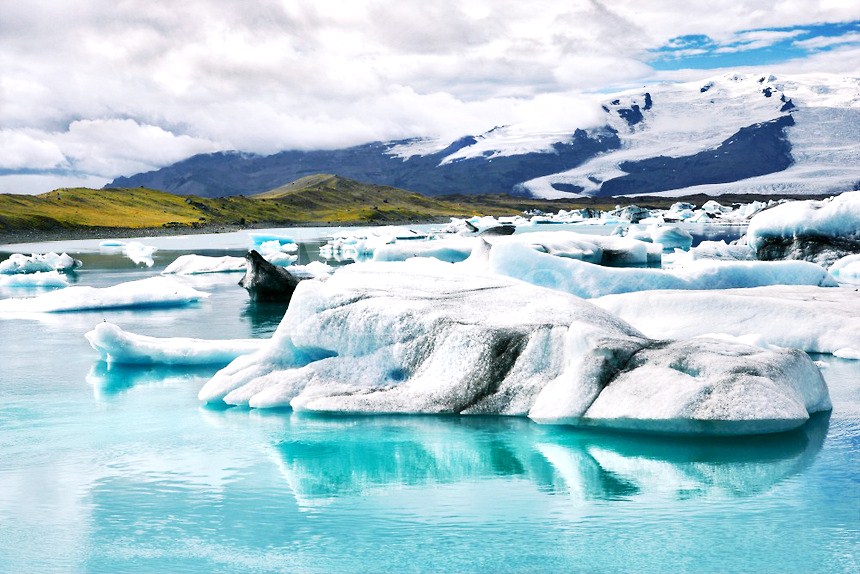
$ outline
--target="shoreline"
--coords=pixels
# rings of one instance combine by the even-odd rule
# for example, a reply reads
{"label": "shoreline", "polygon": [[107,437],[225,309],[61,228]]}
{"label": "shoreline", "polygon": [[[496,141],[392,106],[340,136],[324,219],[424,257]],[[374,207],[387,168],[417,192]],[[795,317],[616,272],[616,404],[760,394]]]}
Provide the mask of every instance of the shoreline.
{"label": "shoreline", "polygon": [[31,229],[11,231],[0,231],[0,246],[58,241],[72,241],[97,239],[161,237],[184,235],[219,234],[253,230],[258,229],[328,227],[374,227],[392,225],[446,224],[451,220],[447,217],[433,218],[378,222],[272,222],[243,225],[219,224],[191,227],[158,227],[136,228],[119,227],[38,229]]}

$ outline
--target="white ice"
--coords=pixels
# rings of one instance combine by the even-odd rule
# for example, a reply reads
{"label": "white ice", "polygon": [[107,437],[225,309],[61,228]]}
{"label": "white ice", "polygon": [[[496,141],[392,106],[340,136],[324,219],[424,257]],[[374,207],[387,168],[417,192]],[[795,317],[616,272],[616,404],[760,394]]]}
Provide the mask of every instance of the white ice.
{"label": "white ice", "polygon": [[841,283],[847,283],[856,284],[860,283],[860,254],[856,254],[846,256],[836,261],[828,270],[834,278]]}
{"label": "white ice", "polygon": [[169,277],[158,276],[102,288],[86,286],[75,286],[29,298],[12,298],[0,300],[0,318],[11,318],[20,314],[66,312],[118,308],[146,308],[180,306],[190,304],[209,296],[210,294],[196,290]]}
{"label": "white ice", "polygon": [[723,289],[781,284],[794,285],[837,286],[834,280],[821,266],[802,261],[778,261],[774,262],[701,260],[692,262],[680,269],[670,270],[643,268],[613,268],[538,252],[520,243],[495,244],[487,256],[487,265],[491,271],[541,286],[567,292],[585,298],[589,298],[618,293],[659,289]]}
{"label": "white ice", "polygon": [[91,346],[100,353],[103,360],[109,363],[128,364],[201,365],[225,365],[239,356],[259,350],[267,341],[260,339],[208,340],[181,337],[159,338],[126,332],[115,324],[104,322],[85,334]]}
{"label": "white ice", "polygon": [[216,273],[221,273],[244,272],[246,268],[246,264],[243,257],[224,256],[220,257],[215,257],[192,254],[189,254],[180,256],[176,259],[163,270],[161,274],[173,274],[186,275]]}
{"label": "white ice", "polygon": [[0,262],[0,274],[10,275],[13,274],[24,274],[55,271],[64,272],[72,271],[76,268],[81,266],[81,261],[75,259],[65,253],[59,254],[52,252],[43,254],[35,253],[29,256],[19,253],[12,253],[7,260]]}
{"label": "white ice", "polygon": [[797,236],[808,235],[837,239],[853,239],[860,242],[860,190],[845,193],[819,201],[814,200],[804,201],[790,201],[760,212],[751,219],[747,232],[747,242],[752,248],[757,250],[763,246],[768,238],[781,238],[790,239]]}
{"label": "white ice", "polygon": [[99,248],[101,252],[108,253],[122,253],[130,259],[137,265],[144,265],[151,268],[154,264],[153,254],[157,251],[156,247],[136,241],[125,242],[116,240],[104,240],[99,243]]}
{"label": "white ice", "polygon": [[[342,268],[326,282],[302,281],[271,343],[254,354],[241,356],[216,374],[199,392],[200,399],[261,408],[288,405],[297,410],[382,413],[441,413],[526,415],[539,421],[628,427],[632,415],[647,431],[743,433],[781,431],[801,425],[811,413],[831,408],[826,388],[814,364],[803,352],[767,351],[716,339],[664,344],[647,340],[623,321],[576,297],[500,277],[470,273],[466,267],[423,258],[396,263],[368,263]],[[674,394],[661,390],[668,377]],[[612,392],[613,401],[601,400],[602,392]]]}
{"label": "white ice", "polygon": [[626,320],[651,338],[683,339],[707,334],[722,333],[738,337],[752,337],[752,342],[819,353],[834,353],[847,358],[854,354],[860,355],[860,292],[850,288],[823,288],[811,286],[767,286],[748,289],[734,289],[723,291],[650,291],[612,295],[591,300],[596,304]]}
{"label": "white ice", "polygon": [[70,284],[65,277],[57,271],[44,271],[46,272],[23,273],[12,275],[4,275],[0,274],[0,287],[30,287],[61,288],[66,287]]}

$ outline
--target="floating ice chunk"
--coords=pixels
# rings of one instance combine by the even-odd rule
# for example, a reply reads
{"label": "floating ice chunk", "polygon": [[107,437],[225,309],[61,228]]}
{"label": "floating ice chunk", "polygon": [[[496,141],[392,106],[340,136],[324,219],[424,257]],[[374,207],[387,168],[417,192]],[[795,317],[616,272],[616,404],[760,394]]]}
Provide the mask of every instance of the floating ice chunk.
{"label": "floating ice chunk", "polygon": [[10,257],[0,263],[0,274],[24,274],[55,271],[64,272],[72,271],[82,265],[81,261],[73,258],[65,253],[59,254],[52,252],[44,254],[35,253],[29,256],[17,253],[10,255]]}
{"label": "floating ice chunk", "polygon": [[124,252],[128,258],[132,260],[136,264],[142,264],[151,267],[154,265],[153,255],[157,249],[156,247],[145,245],[139,242],[129,242],[124,247]]}
{"label": "floating ice chunk", "polygon": [[802,284],[824,286],[836,286],[836,281],[819,265],[801,261],[761,262],[695,261],[679,270],[612,268],[575,260],[552,256],[532,250],[521,244],[496,244],[489,254],[489,269],[497,273],[519,279],[537,285],[571,293],[584,298],[598,297],[610,294],[659,289],[722,289],[779,284],[793,285]]}
{"label": "floating ice chunk", "polygon": [[838,282],[855,284],[860,282],[860,254],[856,254],[846,256],[836,261],[828,270]]}
{"label": "floating ice chunk", "polygon": [[268,233],[256,232],[252,232],[248,234],[252,241],[252,247],[260,251],[263,245],[269,243],[267,244],[277,243],[279,249],[291,245],[295,246],[295,241],[292,237],[283,235]]}
{"label": "floating ice chunk", "polygon": [[655,291],[612,295],[591,300],[596,304],[621,317],[651,337],[681,339],[717,332],[743,337],[753,334],[766,344],[818,353],[835,353],[841,349],[860,349],[860,292],[845,288],[822,288],[810,286],[769,286],[749,289],[736,289],[725,291]]}
{"label": "floating ice chunk", "polygon": [[431,240],[419,240],[399,241],[393,244],[382,245],[376,248],[373,255],[374,261],[401,261],[414,257],[430,257],[451,263],[463,261],[470,256],[474,243],[474,239],[456,236],[448,238]]}
{"label": "floating ice chunk", "polygon": [[[258,352],[240,357],[219,372],[200,390],[199,399],[262,408],[288,405],[297,410],[375,413],[442,413],[522,415],[544,422],[644,428],[649,431],[740,434],[781,431],[801,425],[812,412],[830,409],[826,386],[807,354],[790,351],[768,351],[714,339],[674,343],[650,341],[617,318],[576,297],[500,277],[467,273],[465,267],[427,259],[413,259],[400,263],[367,263],[341,269],[326,282],[304,281],[298,286],[286,315],[270,342]],[[670,393],[663,388],[662,377],[673,376]],[[614,398],[600,400],[609,388]]]}
{"label": "floating ice chunk", "polygon": [[258,252],[268,261],[274,265],[284,267],[289,266],[298,260],[298,256],[294,254],[298,249],[297,245],[291,240],[287,242],[282,242],[282,240],[271,240],[264,241],[260,244]]}
{"label": "floating ice chunk", "polygon": [[320,261],[312,261],[305,265],[293,265],[289,270],[291,274],[302,279],[309,278],[323,280],[328,278],[335,270],[335,268],[327,264]]}
{"label": "floating ice chunk", "polygon": [[100,355],[107,363],[131,364],[202,365],[226,365],[237,357],[260,349],[267,341],[260,339],[209,340],[191,338],[158,338],[126,332],[117,325],[105,322],[98,325],[84,335],[91,345]]}
{"label": "floating ice chunk", "polygon": [[224,256],[220,257],[214,257],[190,254],[180,256],[176,259],[163,270],[161,274],[176,274],[183,275],[217,273],[245,272],[245,260],[241,257]]}
{"label": "floating ice chunk", "polygon": [[687,231],[675,225],[659,225],[653,224],[648,227],[648,231],[654,243],[660,243],[663,247],[664,251],[672,252],[674,249],[689,250],[693,241],[693,236]]}
{"label": "floating ice chunk", "polygon": [[182,306],[192,303],[210,295],[194,289],[168,277],[152,277],[147,279],[118,284],[110,287],[100,288],[85,286],[75,286],[29,298],[13,298],[0,300],[0,318],[8,318],[18,314],[63,312],[118,308],[144,308]]}
{"label": "floating ice chunk", "polygon": [[747,234],[748,243],[756,251],[758,259],[800,259],[817,262],[827,267],[841,257],[854,253],[860,253],[860,190],[846,193],[820,201],[794,201],[781,204],[756,215],[750,222]]}
{"label": "floating ice chunk", "polygon": [[57,271],[45,271],[47,272],[23,273],[12,275],[0,275],[0,287],[25,287],[61,288],[66,287],[70,284],[67,279]]}
{"label": "floating ice chunk", "polygon": [[742,244],[728,244],[722,241],[703,241],[698,245],[685,252],[679,251],[675,252],[669,259],[671,259],[671,267],[682,267],[689,264],[694,261],[711,259],[712,260],[735,261],[750,261],[755,260],[755,253],[748,245]]}

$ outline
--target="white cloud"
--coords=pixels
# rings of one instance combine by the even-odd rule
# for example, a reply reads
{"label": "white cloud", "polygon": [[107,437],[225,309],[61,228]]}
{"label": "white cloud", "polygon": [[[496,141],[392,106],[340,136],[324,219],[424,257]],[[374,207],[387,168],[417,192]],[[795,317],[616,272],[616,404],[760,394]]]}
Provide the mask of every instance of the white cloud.
{"label": "white cloud", "polygon": [[793,42],[793,45],[808,50],[814,50],[849,44],[860,44],[860,33],[849,33],[839,36],[835,36],[829,37],[821,36]]}
{"label": "white cloud", "polygon": [[151,169],[200,151],[235,148],[265,153],[287,148],[340,147],[378,139],[474,133],[522,119],[541,122],[542,103],[569,98],[569,122],[594,120],[593,101],[581,92],[646,80],[654,74],[645,61],[648,51],[664,45],[672,38],[689,34],[707,34],[723,47],[738,43],[773,42],[783,32],[739,32],[745,30],[858,19],[857,9],[852,2],[822,2],[812,6],[802,0],[741,0],[715,10],[711,4],[671,0],[573,0],[563,3],[552,0],[429,0],[417,4],[376,0],[238,0],[169,2],[165,0],[79,0],[73,4],[45,0],[0,0],[0,100],[0,125],[16,134],[1,141],[4,164],[34,168],[65,164],[104,179]]}

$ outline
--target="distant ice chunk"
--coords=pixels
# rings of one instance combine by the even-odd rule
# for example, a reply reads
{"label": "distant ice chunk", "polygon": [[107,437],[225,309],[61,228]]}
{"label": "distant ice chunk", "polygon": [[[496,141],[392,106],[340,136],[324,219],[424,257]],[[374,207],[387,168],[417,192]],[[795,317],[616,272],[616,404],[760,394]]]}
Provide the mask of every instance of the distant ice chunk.
{"label": "distant ice chunk", "polygon": [[[263,408],[288,405],[297,410],[362,413],[445,413],[522,415],[543,422],[645,429],[649,431],[718,434],[741,434],[782,431],[801,425],[811,413],[831,408],[825,384],[811,360],[803,352],[767,351],[731,342],[701,339],[685,342],[650,341],[619,319],[578,298],[502,277],[470,273],[466,267],[421,258],[399,263],[368,263],[342,268],[326,282],[304,281],[298,286],[289,309],[269,344],[258,352],[240,357],[216,374],[198,393],[201,400]],[[672,376],[668,391],[661,381]],[[600,399],[609,390],[612,399]]]}
{"label": "distant ice chunk", "polygon": [[470,256],[474,243],[474,239],[460,236],[431,240],[416,240],[400,241],[390,244],[381,245],[374,250],[373,257],[374,261],[402,261],[414,257],[430,257],[451,263],[463,261]]}
{"label": "distant ice chunk", "polygon": [[214,257],[190,254],[180,256],[176,259],[163,270],[161,274],[171,274],[186,275],[216,273],[230,273],[237,272],[241,273],[245,271],[245,258],[229,256]]}
{"label": "distant ice chunk", "polygon": [[67,279],[57,271],[44,271],[46,272],[25,273],[21,273],[13,275],[0,275],[0,287],[20,287],[27,288],[32,287],[55,288],[61,288],[68,287],[69,283]]}
{"label": "distant ice chunk", "polygon": [[29,298],[12,298],[0,300],[0,318],[9,318],[19,314],[64,312],[119,308],[144,308],[182,306],[193,303],[210,295],[192,288],[168,277],[152,277],[147,279],[118,284],[110,287],[100,288],[85,286],[75,286]]}
{"label": "distant ice chunk", "polygon": [[659,289],[724,289],[779,284],[796,285],[837,286],[836,282],[824,269],[815,264],[801,261],[763,262],[695,261],[681,269],[673,270],[638,268],[610,268],[572,259],[557,257],[535,251],[520,244],[495,244],[489,254],[489,269],[494,272],[541,286],[567,292],[585,298],[590,298],[619,293]]}
{"label": "distant ice chunk", "polygon": [[103,360],[109,363],[128,364],[201,365],[226,365],[237,357],[260,349],[267,341],[260,339],[210,340],[177,337],[165,338],[158,338],[126,332],[115,324],[103,322],[84,335],[94,349],[99,352]]}
{"label": "distant ice chunk", "polygon": [[285,242],[275,239],[276,240],[263,241],[260,245],[258,251],[265,259],[274,265],[283,267],[290,266],[298,260],[296,253],[298,249],[297,245],[291,240]]}
{"label": "distant ice chunk", "polygon": [[628,321],[650,337],[684,339],[712,333],[723,333],[738,337],[752,336],[760,342],[781,347],[801,349],[808,352],[839,354],[847,357],[853,350],[860,350],[860,292],[846,288],[822,288],[811,286],[768,286],[749,289],[735,289],[724,291],[653,291],[612,295],[591,300],[596,304]]}
{"label": "distant ice chunk", "polygon": [[754,251],[747,244],[729,244],[722,240],[720,241],[703,241],[688,251],[677,251],[673,254],[666,257],[665,261],[672,267],[681,267],[689,264],[694,261],[703,260],[746,261],[752,261],[756,259]]}
{"label": "distant ice chunk", "polygon": [[73,258],[65,253],[59,254],[52,252],[43,254],[35,253],[29,256],[18,253],[14,253],[7,259],[0,263],[0,274],[6,275],[19,274],[24,274],[55,271],[64,272],[72,271],[82,265],[81,261]]}
{"label": "distant ice chunk", "polygon": [[687,231],[675,225],[659,225],[653,224],[648,227],[648,231],[654,243],[660,243],[665,251],[671,252],[675,249],[686,251],[690,249],[693,241],[693,236]]}
{"label": "distant ice chunk", "polygon": [[829,271],[836,280],[841,283],[849,283],[856,284],[860,283],[860,254],[855,254],[846,256],[834,262]]}
{"label": "distant ice chunk", "polygon": [[151,268],[154,264],[153,254],[158,250],[153,246],[149,246],[137,241],[126,242],[115,240],[104,240],[99,243],[100,250],[104,253],[122,253],[130,259],[137,265],[141,264]]}
{"label": "distant ice chunk", "polygon": [[820,201],[790,201],[761,212],[750,221],[747,236],[748,243],[756,251],[758,259],[800,259],[819,263],[827,267],[838,259],[850,254],[860,253],[860,191],[853,191]]}

